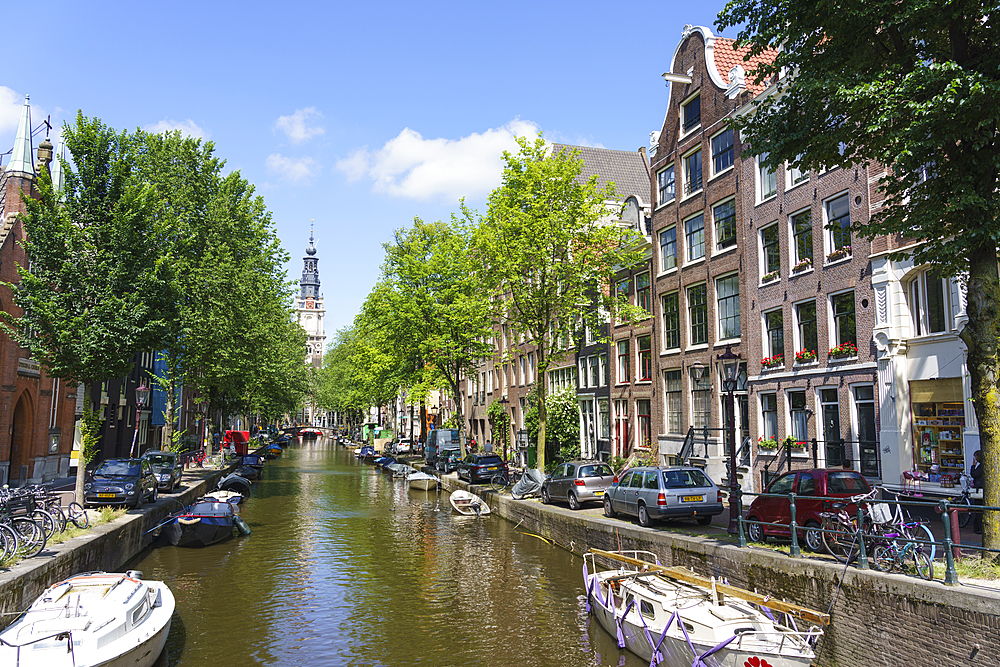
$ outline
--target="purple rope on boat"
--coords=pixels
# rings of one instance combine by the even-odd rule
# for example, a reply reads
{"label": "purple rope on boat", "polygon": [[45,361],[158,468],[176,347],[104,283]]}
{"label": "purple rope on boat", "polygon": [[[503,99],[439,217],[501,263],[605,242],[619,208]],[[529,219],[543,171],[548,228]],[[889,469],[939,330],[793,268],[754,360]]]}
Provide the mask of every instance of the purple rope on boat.
{"label": "purple rope on boat", "polygon": [[760,610],[773,622],[777,622],[770,610],[770,609],[764,606],[759,606]]}
{"label": "purple rope on boat", "polygon": [[660,636],[659,640],[653,648],[653,652],[651,658],[650,667],[654,667],[654,664],[660,664],[663,660],[663,656],[659,649],[666,636],[667,632],[676,618],[680,624],[679,614],[676,610],[668,620]]}
{"label": "purple rope on boat", "polygon": [[733,634],[733,636],[702,654],[701,656],[696,657],[695,661],[692,663],[692,667],[706,667],[704,659],[712,655],[718,651],[726,647],[730,643],[735,640],[737,636]]}
{"label": "purple rope on boat", "polygon": [[626,646],[622,622],[627,614],[635,604],[635,599],[633,598],[625,608],[620,617],[616,613],[614,614],[616,626],[618,644],[619,648],[626,648]]}

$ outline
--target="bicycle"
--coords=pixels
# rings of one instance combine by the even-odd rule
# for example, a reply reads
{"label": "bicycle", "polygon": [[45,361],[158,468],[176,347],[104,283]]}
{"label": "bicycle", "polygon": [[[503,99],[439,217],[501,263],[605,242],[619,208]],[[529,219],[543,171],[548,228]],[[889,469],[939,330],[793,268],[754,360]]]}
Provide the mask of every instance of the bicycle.
{"label": "bicycle", "polygon": [[847,505],[861,503],[872,500],[877,492],[877,488],[868,493],[850,497],[846,502],[836,502],[830,507],[833,511],[819,513],[823,520],[822,529],[822,539],[825,550],[841,563],[850,563],[857,559],[860,552],[858,539],[869,539],[864,533],[869,532],[872,524],[870,512],[863,512],[862,525],[858,526],[858,517],[849,515],[846,509]]}
{"label": "bicycle", "polygon": [[[903,506],[899,499],[901,494],[879,486],[878,490],[893,496],[896,510],[889,512],[889,519],[876,519],[876,524],[883,532],[893,529],[903,533],[909,540],[925,540],[929,545],[929,556],[932,562],[936,556],[936,542],[932,532],[924,520],[913,520]],[[889,504],[885,503],[874,503],[871,508],[873,514],[882,507],[888,508]]]}
{"label": "bicycle", "polygon": [[524,472],[516,468],[498,472],[490,479],[490,485],[493,490],[498,493],[502,493],[510,488],[520,480]]}
{"label": "bicycle", "polygon": [[[876,543],[872,551],[872,564],[878,571],[890,572],[897,568],[904,569],[904,564],[912,558],[913,566],[919,576],[927,580],[933,580],[933,560],[924,550],[924,545],[903,533],[887,533],[881,536],[889,540]],[[906,543],[901,547],[899,543],[901,538]],[[915,524],[905,524],[909,526]]]}
{"label": "bicycle", "polygon": [[964,472],[959,475],[959,479],[962,492],[959,497],[949,504],[953,505],[957,505],[961,506],[958,512],[958,523],[961,528],[967,527],[972,521],[975,503],[971,501],[972,476]]}

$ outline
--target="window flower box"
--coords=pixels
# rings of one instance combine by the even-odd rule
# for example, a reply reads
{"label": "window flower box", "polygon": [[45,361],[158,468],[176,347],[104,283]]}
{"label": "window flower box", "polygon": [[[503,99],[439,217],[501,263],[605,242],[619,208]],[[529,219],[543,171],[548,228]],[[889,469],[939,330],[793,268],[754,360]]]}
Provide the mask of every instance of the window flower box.
{"label": "window flower box", "polygon": [[830,262],[837,261],[845,258],[851,256],[852,252],[851,246],[847,245],[835,250],[827,255],[827,261]]}
{"label": "window flower box", "polygon": [[809,363],[816,361],[817,355],[815,350],[803,350],[795,353],[795,362],[800,364]]}
{"label": "window flower box", "polygon": [[768,450],[776,450],[778,447],[778,442],[776,438],[768,438],[758,437],[758,448]]}
{"label": "window flower box", "polygon": [[792,267],[792,272],[795,273],[801,272],[813,267],[812,260],[811,258],[804,258]]}
{"label": "window flower box", "polygon": [[788,447],[791,449],[800,450],[806,448],[807,443],[803,441],[798,441],[791,437],[792,436],[787,436],[780,444],[781,447]]}
{"label": "window flower box", "polygon": [[762,283],[767,283],[776,280],[779,276],[779,272],[780,271],[776,270],[763,275],[762,280],[761,278]]}
{"label": "window flower box", "polygon": [[859,354],[855,343],[851,341],[842,343],[836,347],[830,349],[829,356],[835,358],[842,358],[855,357]]}
{"label": "window flower box", "polygon": [[761,360],[761,364],[764,369],[769,369],[782,366],[784,365],[784,359],[783,354],[779,354],[771,357],[764,358]]}

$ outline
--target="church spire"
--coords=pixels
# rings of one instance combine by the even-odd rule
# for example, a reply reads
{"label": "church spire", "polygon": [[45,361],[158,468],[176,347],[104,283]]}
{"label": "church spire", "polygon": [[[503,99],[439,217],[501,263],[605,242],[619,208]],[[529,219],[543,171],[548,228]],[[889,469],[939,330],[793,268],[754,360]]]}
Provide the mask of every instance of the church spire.
{"label": "church spire", "polygon": [[35,173],[33,162],[33,152],[31,140],[31,127],[29,97],[26,96],[15,140],[11,159],[6,169],[8,174],[18,173],[34,177]]}
{"label": "church spire", "polygon": [[309,243],[306,249],[306,255],[304,259],[302,278],[300,282],[301,287],[300,296],[301,299],[318,299],[320,296],[320,280],[319,276],[317,250],[315,246],[313,229],[311,224]]}

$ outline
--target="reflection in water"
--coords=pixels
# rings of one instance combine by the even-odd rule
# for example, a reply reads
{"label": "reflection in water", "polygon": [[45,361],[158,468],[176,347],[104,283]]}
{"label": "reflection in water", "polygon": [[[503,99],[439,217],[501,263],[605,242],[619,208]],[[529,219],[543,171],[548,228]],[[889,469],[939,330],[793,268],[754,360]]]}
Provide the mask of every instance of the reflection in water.
{"label": "reflection in water", "polygon": [[241,510],[253,533],[199,550],[161,546],[147,553],[137,566],[148,578],[166,580],[177,598],[177,609],[162,666],[241,667],[246,665],[373,666],[425,665],[566,666],[643,665],[635,655],[621,655],[613,640],[589,619],[584,609],[580,558],[516,531],[514,525],[497,516],[480,519],[454,515],[444,493],[413,491],[323,439],[287,449],[283,457],[266,465],[263,478]]}

